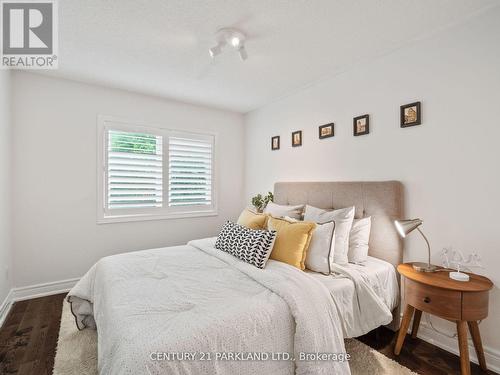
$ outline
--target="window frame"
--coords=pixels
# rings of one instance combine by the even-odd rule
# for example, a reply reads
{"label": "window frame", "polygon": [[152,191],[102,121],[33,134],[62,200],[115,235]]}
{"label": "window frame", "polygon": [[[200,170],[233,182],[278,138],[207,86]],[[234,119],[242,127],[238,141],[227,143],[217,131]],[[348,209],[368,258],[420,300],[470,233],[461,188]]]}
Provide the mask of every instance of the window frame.
{"label": "window frame", "polygon": [[[113,116],[103,115],[98,115],[97,120],[97,224],[103,224],[125,222],[205,217],[218,215],[217,182],[217,154],[216,150],[217,140],[217,133],[202,131],[188,131],[167,128],[157,124],[153,124],[142,121],[129,120]],[[114,130],[132,132],[139,132],[162,136],[163,159],[162,168],[162,200],[163,204],[161,208],[115,209],[107,209],[107,202],[108,188],[107,184],[108,162],[108,133],[110,129]],[[169,136],[178,137],[192,136],[196,138],[212,137],[212,182],[211,186],[212,202],[211,206],[201,206],[169,207]]]}

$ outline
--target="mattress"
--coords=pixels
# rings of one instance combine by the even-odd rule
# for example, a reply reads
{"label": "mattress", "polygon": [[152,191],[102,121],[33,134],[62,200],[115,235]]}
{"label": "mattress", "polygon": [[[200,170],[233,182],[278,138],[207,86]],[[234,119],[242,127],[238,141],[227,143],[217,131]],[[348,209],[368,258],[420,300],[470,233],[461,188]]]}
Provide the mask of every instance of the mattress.
{"label": "mattress", "polygon": [[[356,327],[357,333],[362,334],[366,333],[370,330],[378,327],[370,324],[371,314],[367,314],[359,313],[357,295],[354,281],[343,275],[325,275],[307,270],[306,272],[312,277],[321,282],[329,291],[331,296],[335,300],[340,317],[344,324],[344,333],[345,337],[353,337],[351,328]],[[376,294],[384,304],[391,311],[399,305],[399,287],[395,267],[391,264],[385,261],[369,256],[366,262],[362,265],[352,264],[348,264],[345,268],[357,272],[373,289]],[[359,326],[371,327],[368,331],[365,329],[360,333],[358,328]],[[359,324],[362,319],[364,324]]]}

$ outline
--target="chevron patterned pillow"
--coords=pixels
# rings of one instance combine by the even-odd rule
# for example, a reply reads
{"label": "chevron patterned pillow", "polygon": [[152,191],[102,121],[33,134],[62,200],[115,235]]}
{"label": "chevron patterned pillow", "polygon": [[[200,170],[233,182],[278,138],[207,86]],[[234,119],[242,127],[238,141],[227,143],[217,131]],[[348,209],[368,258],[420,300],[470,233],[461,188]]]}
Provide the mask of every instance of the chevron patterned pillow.
{"label": "chevron patterned pillow", "polygon": [[273,248],[276,235],[276,231],[260,230],[254,230],[240,225],[228,220],[224,225],[216,240],[215,248],[228,253],[250,264],[262,269],[268,260]]}

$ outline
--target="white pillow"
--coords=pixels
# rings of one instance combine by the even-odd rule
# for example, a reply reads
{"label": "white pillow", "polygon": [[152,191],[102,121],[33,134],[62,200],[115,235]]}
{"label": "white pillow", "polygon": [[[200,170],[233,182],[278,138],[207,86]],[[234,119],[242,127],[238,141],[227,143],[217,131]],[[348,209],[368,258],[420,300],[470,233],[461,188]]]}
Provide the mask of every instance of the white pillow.
{"label": "white pillow", "polygon": [[273,216],[279,218],[287,216],[296,219],[300,219],[303,211],[304,205],[296,205],[292,206],[286,205],[279,205],[272,202],[269,202],[265,208],[264,212]]}
{"label": "white pillow", "polygon": [[367,217],[358,220],[354,220],[350,234],[349,240],[348,261],[351,263],[363,264],[367,260],[369,245],[368,245],[370,236],[371,224],[371,217]]}
{"label": "white pillow", "polygon": [[349,235],[353,222],[355,211],[354,206],[347,208],[329,211],[306,205],[304,217],[304,221],[312,221],[318,223],[324,223],[330,221],[335,221],[335,226],[334,257],[334,263],[344,265],[348,263]]}
{"label": "white pillow", "polygon": [[[305,262],[306,268],[312,271],[329,275],[331,272],[331,265],[333,261],[335,234],[335,224],[334,220],[329,222],[317,225],[313,232],[307,253]],[[299,220],[286,216],[285,219],[291,222],[298,222]]]}
{"label": "white pillow", "polygon": [[331,265],[334,259],[335,233],[335,222],[331,221],[323,224],[318,224],[315,230],[313,231],[309,247],[306,256],[305,264],[307,269],[317,272],[329,275],[331,272]]}

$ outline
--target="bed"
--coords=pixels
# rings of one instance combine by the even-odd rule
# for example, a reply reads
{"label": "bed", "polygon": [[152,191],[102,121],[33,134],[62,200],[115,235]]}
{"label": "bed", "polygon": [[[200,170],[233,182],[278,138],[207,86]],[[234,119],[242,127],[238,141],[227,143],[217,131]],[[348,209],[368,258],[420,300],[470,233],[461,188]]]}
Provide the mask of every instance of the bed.
{"label": "bed", "polygon": [[[279,204],[307,203],[322,208],[356,206],[356,217],[372,215],[369,264],[340,267],[334,277],[304,272],[281,262],[270,260],[263,271],[214,248],[214,239],[193,240],[186,245],[121,254],[104,258],[95,264],[70,292],[68,298],[79,329],[98,329],[98,367],[100,374],[249,374],[262,373],[285,374],[350,374],[343,339],[394,321],[390,311],[398,305],[397,282],[394,265],[401,261],[402,245],[392,226],[393,219],[402,217],[402,185],[398,182],[325,182],[321,183],[276,183],[274,200]],[[363,319],[352,308],[357,300],[366,305],[372,319]],[[327,355],[326,359],[318,360],[318,353]]]}

